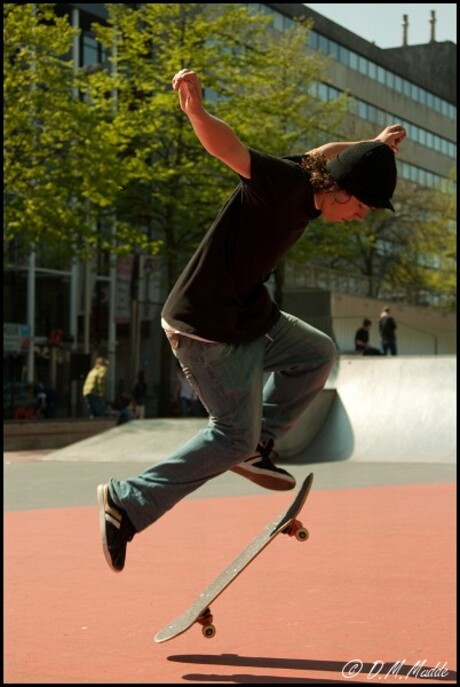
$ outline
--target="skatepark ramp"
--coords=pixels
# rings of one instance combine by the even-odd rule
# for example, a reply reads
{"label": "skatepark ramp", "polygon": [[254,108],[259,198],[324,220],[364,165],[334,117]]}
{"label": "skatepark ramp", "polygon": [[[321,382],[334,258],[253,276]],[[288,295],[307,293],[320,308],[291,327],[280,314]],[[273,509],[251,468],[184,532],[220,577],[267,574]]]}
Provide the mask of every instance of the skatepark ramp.
{"label": "skatepark ramp", "polygon": [[[286,436],[277,443],[277,448],[288,463],[311,463],[350,460],[365,462],[450,463],[456,461],[456,356],[390,357],[341,356],[325,388]],[[49,454],[45,460],[91,461],[158,462],[185,443],[198,431],[206,426],[206,419],[182,418],[159,418],[130,422]]]}
{"label": "skatepark ramp", "polygon": [[[329,396],[326,412],[321,414],[324,420],[315,436],[311,437],[313,417],[309,417],[311,412],[318,412],[325,398],[319,397],[279,445],[288,459],[303,462],[321,462],[351,459],[366,462],[454,462],[456,454],[456,356],[394,357],[341,357],[334,377],[320,396]],[[308,437],[307,441],[302,442],[302,437]]]}

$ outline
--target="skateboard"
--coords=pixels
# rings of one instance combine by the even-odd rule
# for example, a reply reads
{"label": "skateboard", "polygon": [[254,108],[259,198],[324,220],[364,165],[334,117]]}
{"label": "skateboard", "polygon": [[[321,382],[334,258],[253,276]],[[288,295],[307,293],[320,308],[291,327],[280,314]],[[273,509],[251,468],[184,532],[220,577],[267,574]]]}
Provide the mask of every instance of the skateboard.
{"label": "skateboard", "polygon": [[305,503],[311,488],[314,473],[310,473],[303,483],[297,495],[289,508],[269,523],[259,534],[215,580],[200,594],[192,605],[181,615],[156,633],[155,642],[160,643],[168,641],[185,632],[196,623],[202,624],[202,633],[207,638],[213,638],[216,633],[210,606],[220,595],[262,551],[269,544],[281,533],[293,536],[299,541],[304,542],[310,537],[308,531],[296,517]]}

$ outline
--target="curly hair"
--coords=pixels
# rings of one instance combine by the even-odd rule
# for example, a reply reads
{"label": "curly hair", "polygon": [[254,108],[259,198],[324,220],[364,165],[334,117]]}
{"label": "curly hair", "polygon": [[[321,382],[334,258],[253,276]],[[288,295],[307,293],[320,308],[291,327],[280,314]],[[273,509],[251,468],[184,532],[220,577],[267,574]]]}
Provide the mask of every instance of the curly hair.
{"label": "curly hair", "polygon": [[332,177],[326,168],[327,158],[321,153],[311,153],[303,156],[300,165],[304,169],[310,174],[310,181],[312,186],[315,191],[330,193],[341,189],[341,188]]}

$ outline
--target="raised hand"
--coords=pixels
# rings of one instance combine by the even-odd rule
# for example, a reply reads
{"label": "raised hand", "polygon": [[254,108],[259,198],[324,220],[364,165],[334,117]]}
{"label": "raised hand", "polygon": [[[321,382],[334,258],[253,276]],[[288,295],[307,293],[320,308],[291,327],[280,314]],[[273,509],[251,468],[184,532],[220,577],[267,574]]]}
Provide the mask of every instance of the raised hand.
{"label": "raised hand", "polygon": [[183,111],[189,116],[201,113],[203,109],[203,99],[201,83],[195,72],[187,69],[182,69],[172,78],[172,86],[174,90],[178,91],[180,106]]}
{"label": "raised hand", "polygon": [[379,141],[387,144],[395,153],[399,152],[399,146],[406,136],[406,131],[404,127],[400,124],[397,124],[386,127],[374,140]]}

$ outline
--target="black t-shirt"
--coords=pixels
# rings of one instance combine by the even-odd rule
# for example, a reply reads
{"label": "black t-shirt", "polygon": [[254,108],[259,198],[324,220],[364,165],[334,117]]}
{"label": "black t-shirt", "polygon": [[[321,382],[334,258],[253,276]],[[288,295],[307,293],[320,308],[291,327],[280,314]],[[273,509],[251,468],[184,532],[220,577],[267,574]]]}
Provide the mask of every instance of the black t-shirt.
{"label": "black t-shirt", "polygon": [[264,284],[282,257],[301,236],[308,222],[321,214],[314,206],[313,190],[309,182],[309,173],[299,165],[301,158],[279,158],[250,149],[251,163],[251,180],[243,179],[226,203],[170,293],[162,311],[162,316],[169,325],[182,332],[218,342],[239,343],[254,340],[266,333],[277,322],[279,311]]}

